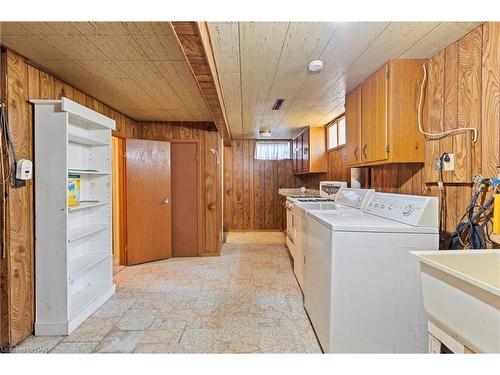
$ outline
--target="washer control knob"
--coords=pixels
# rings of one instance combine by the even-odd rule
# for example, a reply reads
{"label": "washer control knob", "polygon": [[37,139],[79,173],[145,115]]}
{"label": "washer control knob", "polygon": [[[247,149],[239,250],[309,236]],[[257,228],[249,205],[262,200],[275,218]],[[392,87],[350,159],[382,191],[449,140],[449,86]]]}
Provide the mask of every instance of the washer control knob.
{"label": "washer control knob", "polygon": [[407,216],[411,214],[412,213],[414,209],[413,205],[409,204],[408,204],[404,206],[402,211],[403,215]]}

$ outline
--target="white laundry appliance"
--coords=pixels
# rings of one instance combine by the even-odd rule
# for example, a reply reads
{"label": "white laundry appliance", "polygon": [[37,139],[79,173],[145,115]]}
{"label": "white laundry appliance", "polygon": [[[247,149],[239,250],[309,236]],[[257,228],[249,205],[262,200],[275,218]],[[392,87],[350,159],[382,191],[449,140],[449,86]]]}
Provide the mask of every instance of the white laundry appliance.
{"label": "white laundry appliance", "polygon": [[293,213],[294,204],[305,202],[333,202],[338,191],[342,187],[346,187],[348,182],[340,181],[321,181],[319,186],[320,190],[320,195],[296,195],[288,196],[285,203],[286,209],[286,243],[292,257],[295,258],[295,241],[296,227],[295,223],[296,219]]}
{"label": "white laundry appliance", "polygon": [[439,241],[438,226],[438,203],[435,197],[414,196],[382,193],[374,193],[366,209],[358,210],[306,211],[306,248],[304,274],[304,296],[305,306],[324,352],[329,353],[427,353],[427,334],[426,319],[423,307],[418,266],[409,252],[415,250],[437,250]]}
{"label": "white laundry appliance", "polygon": [[341,187],[333,190],[329,189],[325,191],[320,189],[320,194],[321,198],[326,199],[334,198],[334,201],[325,201],[321,202],[313,201],[298,202],[293,205],[292,209],[294,233],[293,255],[293,269],[297,280],[302,290],[304,289],[303,282],[304,258],[306,243],[306,231],[307,231],[305,218],[307,210],[360,210],[365,208],[374,192],[374,189],[353,189],[345,187]]}

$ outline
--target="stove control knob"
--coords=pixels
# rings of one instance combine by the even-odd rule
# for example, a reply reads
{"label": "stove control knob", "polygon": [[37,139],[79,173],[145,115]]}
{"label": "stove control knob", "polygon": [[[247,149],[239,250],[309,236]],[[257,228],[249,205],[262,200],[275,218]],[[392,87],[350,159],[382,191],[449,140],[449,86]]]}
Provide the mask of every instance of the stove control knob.
{"label": "stove control knob", "polygon": [[413,205],[409,204],[408,204],[404,206],[402,211],[403,215],[407,216],[411,214],[412,213],[414,209]]}

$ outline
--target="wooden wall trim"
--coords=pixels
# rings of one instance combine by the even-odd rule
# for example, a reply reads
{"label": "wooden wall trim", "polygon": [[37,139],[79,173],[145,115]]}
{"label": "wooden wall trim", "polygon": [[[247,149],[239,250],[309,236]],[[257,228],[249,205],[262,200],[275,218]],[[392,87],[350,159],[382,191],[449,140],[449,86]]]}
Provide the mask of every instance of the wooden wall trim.
{"label": "wooden wall trim", "polygon": [[206,23],[202,22],[171,22],[174,33],[177,37],[180,46],[190,66],[191,70],[214,121],[215,125],[224,141],[225,146],[231,146],[231,138],[226,115],[225,105],[221,91],[210,39]]}

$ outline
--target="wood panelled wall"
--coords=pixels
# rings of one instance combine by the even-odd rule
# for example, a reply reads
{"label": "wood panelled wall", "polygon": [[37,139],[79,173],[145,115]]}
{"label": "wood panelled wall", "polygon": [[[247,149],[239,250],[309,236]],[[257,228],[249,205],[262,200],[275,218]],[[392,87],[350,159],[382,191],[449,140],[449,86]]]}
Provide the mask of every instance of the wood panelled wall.
{"label": "wood panelled wall", "polygon": [[[201,255],[216,255],[219,251],[222,239],[222,197],[217,192],[220,187],[222,176],[221,166],[216,167],[215,155],[209,152],[210,148],[222,150],[221,139],[217,132],[206,130],[213,127],[213,123],[167,123],[157,124],[137,122],[72,86],[26,63],[23,57],[9,50],[5,50],[1,53],[5,61],[6,92],[9,121],[18,159],[33,159],[32,111],[29,99],[58,99],[63,96],[88,107],[115,120],[117,127],[113,134],[125,138],[143,138],[161,140],[196,137],[202,140],[202,145],[204,171],[205,207],[203,215],[205,221],[204,236],[206,252]],[[1,317],[0,347],[4,345],[15,345],[31,334],[34,320],[34,257],[33,182],[29,180],[25,188],[11,189],[8,199],[8,253],[5,259],[0,259],[1,267],[0,291]]]}
{"label": "wood panelled wall", "polygon": [[[10,189],[7,203],[8,209],[8,221],[7,256],[2,261],[3,268],[1,289],[2,299],[2,345],[7,343],[15,344],[21,341],[31,333],[34,320],[34,227],[33,182],[29,180],[24,188]],[[26,63],[23,57],[11,51],[7,50],[2,53],[4,57],[6,78],[6,94],[9,123],[18,159],[33,159],[32,111],[29,99],[59,99],[62,95],[114,119],[117,125],[116,134],[125,137],[138,137],[142,129],[136,122],[75,88]]]}
{"label": "wood panelled wall", "polygon": [[201,188],[204,193],[200,206],[204,208],[202,214],[205,225],[201,230],[201,235],[204,239],[204,251],[201,255],[218,255],[222,244],[222,197],[220,193],[222,186],[222,163],[217,164],[218,157],[209,151],[212,149],[217,150],[222,158],[222,139],[216,130],[207,130],[213,128],[213,123],[203,122],[141,122],[142,132],[140,137],[144,139],[156,140],[197,139],[200,141],[202,172],[202,184]]}
{"label": "wood panelled wall", "polygon": [[[478,141],[474,144],[472,140],[471,132],[464,133],[426,142],[426,160],[424,164],[409,164],[380,166],[369,168],[370,186],[380,191],[411,194],[440,195],[436,185],[437,175],[434,169],[434,159],[444,152],[455,153],[455,171],[444,173],[446,196],[446,211],[443,226],[449,233],[455,228],[469,202],[473,189],[471,182],[473,175],[480,174],[489,177],[498,175],[500,144],[500,23],[486,23],[433,56],[428,63],[428,80],[426,88],[426,105],[423,122],[424,129],[435,132],[462,127],[476,127],[479,131]],[[342,154],[339,150],[329,158],[329,170],[341,175],[343,170]]]}
{"label": "wood panelled wall", "polygon": [[233,230],[270,230],[279,229],[282,218],[282,211],[279,204],[278,195],[278,189],[306,186],[307,188],[318,189],[319,181],[325,179],[326,174],[293,175],[292,170],[292,160],[268,161],[254,159],[254,149],[256,140],[232,140],[232,147],[224,147],[224,231]]}
{"label": "wood panelled wall", "polygon": [[345,153],[346,150],[344,146],[330,151],[328,151],[328,155],[327,164],[328,167],[327,180],[338,181],[345,181],[350,182],[351,177],[350,172],[350,168],[345,167],[345,162],[346,158]]}

